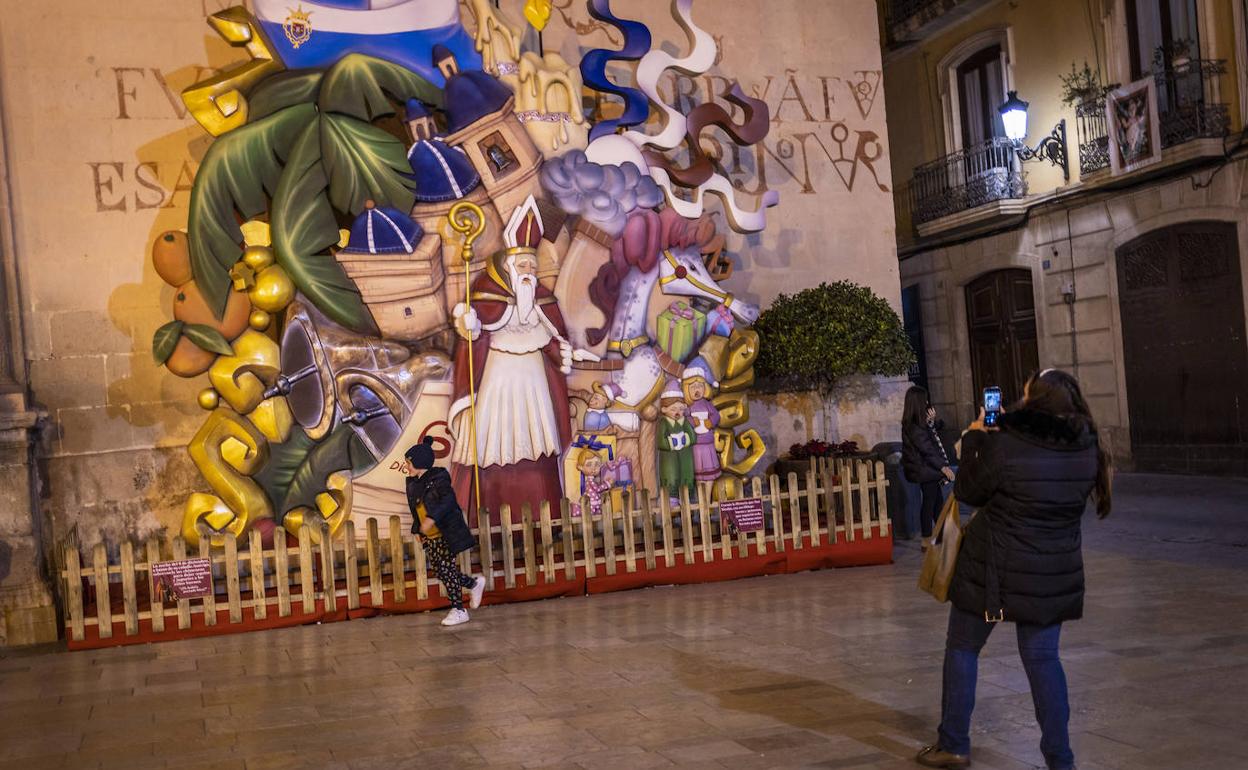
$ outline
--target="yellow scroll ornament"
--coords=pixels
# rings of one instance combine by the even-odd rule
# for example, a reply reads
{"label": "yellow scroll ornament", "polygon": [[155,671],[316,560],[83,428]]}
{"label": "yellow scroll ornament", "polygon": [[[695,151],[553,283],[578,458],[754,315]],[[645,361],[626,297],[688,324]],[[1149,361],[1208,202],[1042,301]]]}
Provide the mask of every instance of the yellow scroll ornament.
{"label": "yellow scroll ornament", "polygon": [[285,68],[255,18],[243,6],[235,6],[208,17],[208,24],[231,45],[244,47],[252,59],[239,66],[190,86],[182,92],[183,102],[197,122],[213,136],[219,136],[246,123],[248,115],[248,105],[244,94],[265,78]]}
{"label": "yellow scroll ornament", "polygon": [[313,544],[321,544],[321,528],[324,524],[328,529],[331,540],[335,537],[350,517],[352,508],[352,485],[350,475],[344,471],[337,471],[330,474],[326,481],[326,490],[315,497],[316,510],[303,505],[287,512],[281,522],[286,531],[297,535],[302,528],[307,527]]}
{"label": "yellow scroll ornament", "polygon": [[191,545],[197,545],[201,537],[208,536],[214,545],[223,545],[227,532],[241,538],[256,520],[272,516],[272,507],[262,488],[250,476],[264,467],[269,455],[268,443],[257,427],[246,418],[226,407],[220,407],[212,412],[187,446],[190,457],[215,494],[195,493],[188,498],[183,515],[182,534]]}

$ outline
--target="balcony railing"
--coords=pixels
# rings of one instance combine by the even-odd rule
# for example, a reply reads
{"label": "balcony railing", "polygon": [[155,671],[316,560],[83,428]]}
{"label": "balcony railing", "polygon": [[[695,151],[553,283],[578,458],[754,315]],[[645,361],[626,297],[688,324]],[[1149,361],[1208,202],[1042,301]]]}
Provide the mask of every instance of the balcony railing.
{"label": "balcony railing", "polygon": [[912,221],[917,225],[996,201],[1023,198],[1026,194],[1026,185],[1012,144],[1006,138],[995,138],[916,167],[911,184],[910,208]]}
{"label": "balcony railing", "polygon": [[[1163,150],[1197,139],[1226,137],[1229,129],[1228,104],[1215,102],[1217,81],[1226,71],[1225,60],[1193,60],[1185,66],[1162,69],[1154,73],[1157,91],[1160,136]],[[1105,113],[1105,98],[1101,98],[1078,104],[1076,113],[1081,175],[1086,175],[1110,166],[1108,131]]]}

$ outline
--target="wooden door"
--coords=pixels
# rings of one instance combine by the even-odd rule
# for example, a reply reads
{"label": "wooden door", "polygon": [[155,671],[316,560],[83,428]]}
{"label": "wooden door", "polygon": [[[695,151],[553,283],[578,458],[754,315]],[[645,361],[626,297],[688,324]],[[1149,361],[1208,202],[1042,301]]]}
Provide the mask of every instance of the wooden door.
{"label": "wooden door", "polygon": [[1248,355],[1237,232],[1234,223],[1192,222],[1153,231],[1119,248],[1116,255],[1128,408],[1132,451],[1138,469],[1149,470],[1248,474]]}
{"label": "wooden door", "polygon": [[972,398],[978,406],[983,388],[993,385],[1002,388],[1003,402],[1010,405],[1022,397],[1025,382],[1038,367],[1038,351],[1035,321],[1035,302],[1030,271],[1023,269],[1007,269],[985,274],[966,287],[966,297],[971,359],[975,391]]}

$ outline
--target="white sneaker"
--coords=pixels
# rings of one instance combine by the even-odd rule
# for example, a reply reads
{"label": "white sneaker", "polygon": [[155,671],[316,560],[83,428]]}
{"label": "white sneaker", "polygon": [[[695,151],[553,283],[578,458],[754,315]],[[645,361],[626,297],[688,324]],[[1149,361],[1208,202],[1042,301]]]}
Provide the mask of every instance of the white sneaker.
{"label": "white sneaker", "polygon": [[469,607],[476,610],[481,604],[487,585],[486,579],[482,576],[478,576],[470,590],[470,600]]}
{"label": "white sneaker", "polygon": [[470,619],[468,612],[463,609],[452,609],[440,623],[444,626],[456,626],[468,622]]}

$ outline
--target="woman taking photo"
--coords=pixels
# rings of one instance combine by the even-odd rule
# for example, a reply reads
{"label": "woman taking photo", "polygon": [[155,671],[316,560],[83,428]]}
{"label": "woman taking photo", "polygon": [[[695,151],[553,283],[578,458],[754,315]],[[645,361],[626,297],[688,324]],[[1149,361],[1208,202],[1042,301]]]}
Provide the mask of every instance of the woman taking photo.
{"label": "woman taking photo", "polygon": [[955,479],[937,431],[942,426],[937,420],[936,412],[929,402],[927,390],[913,385],[907,391],[904,404],[902,424],[902,468],[907,480],[920,486],[922,498],[920,513],[921,533],[924,538],[931,537],[934,520],[939,514],[943,500],[941,484]]}
{"label": "woman taking photo", "polygon": [[1066,681],[1058,652],[1061,624],[1082,616],[1084,589],[1080,520],[1090,496],[1094,497],[1099,518],[1109,515],[1111,504],[1109,457],[1099,445],[1096,427],[1076,380],[1064,372],[1048,369],[1028,380],[1022,405],[1000,416],[999,429],[986,429],[982,413],[963,436],[960,467],[954,492],[958,500],[979,509],[965,530],[949,591],[951,607],[943,672],[942,716],[936,745],[924,748],[915,759],[924,767],[961,768],[970,765],[970,721],[974,706],[978,655],[997,622],[1015,622],[1018,646],[1042,733],[1041,750],[1050,770],[1067,770],[1075,766],[1068,735],[1069,710]]}

